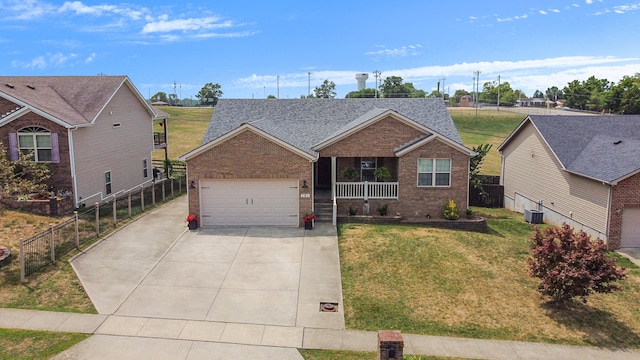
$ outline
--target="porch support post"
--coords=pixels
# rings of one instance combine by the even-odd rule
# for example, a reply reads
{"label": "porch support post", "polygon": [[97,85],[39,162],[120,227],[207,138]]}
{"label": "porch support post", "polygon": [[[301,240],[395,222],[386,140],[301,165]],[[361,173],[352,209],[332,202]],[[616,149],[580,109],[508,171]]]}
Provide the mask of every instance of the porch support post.
{"label": "porch support post", "polygon": [[336,180],[337,164],[336,157],[331,157],[331,195],[333,207],[332,208],[332,224],[335,226],[337,223],[337,212],[336,189]]}

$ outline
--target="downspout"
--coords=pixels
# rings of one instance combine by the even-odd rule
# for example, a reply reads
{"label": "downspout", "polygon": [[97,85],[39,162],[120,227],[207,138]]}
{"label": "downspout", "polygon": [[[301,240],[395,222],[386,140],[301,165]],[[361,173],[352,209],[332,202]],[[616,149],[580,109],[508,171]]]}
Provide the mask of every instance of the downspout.
{"label": "downspout", "polygon": [[76,172],[75,157],[75,153],[73,143],[73,131],[77,130],[79,127],[68,128],[69,153],[71,172],[73,186],[73,190],[75,205],[77,207],[79,207],[78,189],[77,182]]}
{"label": "downspout", "polygon": [[609,188],[607,202],[607,212],[605,228],[605,234],[607,238],[606,245],[607,243],[607,250],[610,250],[609,243],[610,245],[610,234],[609,234],[611,218],[611,210],[613,185],[610,185]]}

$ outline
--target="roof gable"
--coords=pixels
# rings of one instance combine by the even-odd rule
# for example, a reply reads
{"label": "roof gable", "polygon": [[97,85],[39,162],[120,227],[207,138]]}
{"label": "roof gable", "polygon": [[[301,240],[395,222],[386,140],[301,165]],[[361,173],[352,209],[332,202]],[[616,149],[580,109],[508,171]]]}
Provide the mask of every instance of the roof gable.
{"label": "roof gable", "polygon": [[284,142],[277,138],[250,124],[243,124],[243,125],[224,135],[212,141],[202,145],[195,149],[179,157],[179,160],[186,161],[199,155],[206,151],[232,139],[243,132],[250,131],[271,141],[285,148],[290,151],[299,155],[311,161],[315,160],[315,157],[308,153],[302,151],[296,147]]}
{"label": "roof gable", "polygon": [[608,183],[613,184],[640,170],[640,160],[636,159],[640,153],[640,115],[594,116],[551,116],[529,115],[497,149],[501,151],[510,144],[511,139],[518,134],[525,125],[530,123],[541,136],[546,144],[556,157],[562,166],[564,170],[583,176]]}
{"label": "roof gable", "polygon": [[145,101],[126,76],[0,76],[0,96],[6,98],[15,103],[28,108],[36,113],[65,127],[86,126],[91,124],[98,116],[122,85],[126,84],[143,104],[151,115],[156,116],[155,112]]}
{"label": "roof gable", "polygon": [[211,142],[245,124],[249,124],[292,146],[308,154],[317,156],[313,146],[346,131],[354,129],[381,114],[390,111],[400,114],[406,121],[413,122],[413,126],[422,127],[438,133],[454,142],[463,144],[442,99],[436,99],[220,99],[203,140],[203,144]]}

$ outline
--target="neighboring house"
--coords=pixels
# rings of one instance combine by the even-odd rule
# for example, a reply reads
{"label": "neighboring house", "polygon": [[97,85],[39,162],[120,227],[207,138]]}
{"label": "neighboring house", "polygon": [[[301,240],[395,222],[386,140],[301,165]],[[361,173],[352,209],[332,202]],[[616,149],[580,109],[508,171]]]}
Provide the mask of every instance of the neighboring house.
{"label": "neighboring house", "polygon": [[505,207],[520,212],[527,210],[543,210],[545,221],[557,225],[566,222],[573,227],[607,241],[609,249],[624,247],[640,247],[640,116],[547,116],[529,115],[497,149],[502,155],[502,182],[504,186]]}
{"label": "neighboring house", "polygon": [[[463,215],[467,209],[469,160],[473,152],[464,146],[442,99],[294,99],[234,100],[220,99],[201,146],[179,158],[187,163],[190,214],[200,215],[202,225],[278,225],[301,226],[305,215],[315,211],[321,200],[335,200],[333,222],[337,215],[348,215],[350,208],[357,209],[359,216],[369,208],[371,215],[377,215],[377,209],[387,205],[389,217],[399,213],[404,219],[440,218],[448,199],[454,199]],[[390,170],[391,178],[383,180],[374,178],[375,169],[383,166]],[[346,166],[355,170],[356,179],[344,179],[341,175]]]}
{"label": "neighboring house", "polygon": [[[102,201],[152,181],[152,161],[151,154],[154,149],[166,147],[166,132],[153,136],[153,120],[166,123],[166,114],[158,116],[141,95],[127,76],[46,76],[40,77],[0,76],[0,142],[4,145],[11,160],[17,159],[20,153],[33,153],[33,160],[49,164],[52,176],[47,183],[56,194],[71,194],[77,207]],[[154,138],[159,141],[155,145]]]}
{"label": "neighboring house", "polygon": [[546,106],[547,102],[545,99],[541,98],[523,98],[516,100],[516,105],[514,106],[531,107],[541,107]]}
{"label": "neighboring house", "polygon": [[464,95],[460,97],[459,106],[460,107],[474,107],[474,103],[473,98],[469,95]]}

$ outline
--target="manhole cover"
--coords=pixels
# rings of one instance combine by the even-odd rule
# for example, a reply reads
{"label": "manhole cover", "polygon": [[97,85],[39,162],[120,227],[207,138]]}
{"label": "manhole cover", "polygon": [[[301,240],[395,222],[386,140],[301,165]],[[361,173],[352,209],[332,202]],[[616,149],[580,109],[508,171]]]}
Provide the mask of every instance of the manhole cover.
{"label": "manhole cover", "polygon": [[337,312],[338,310],[338,303],[328,302],[321,302],[320,305],[320,312]]}

